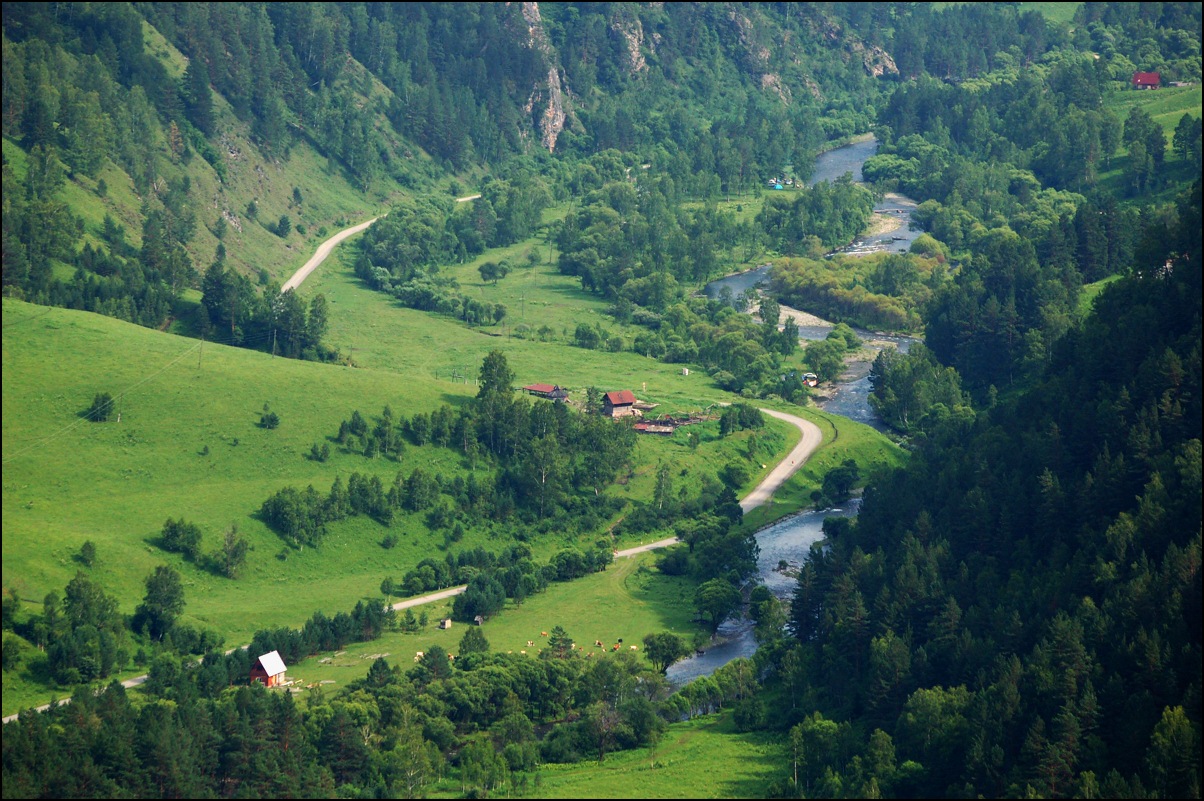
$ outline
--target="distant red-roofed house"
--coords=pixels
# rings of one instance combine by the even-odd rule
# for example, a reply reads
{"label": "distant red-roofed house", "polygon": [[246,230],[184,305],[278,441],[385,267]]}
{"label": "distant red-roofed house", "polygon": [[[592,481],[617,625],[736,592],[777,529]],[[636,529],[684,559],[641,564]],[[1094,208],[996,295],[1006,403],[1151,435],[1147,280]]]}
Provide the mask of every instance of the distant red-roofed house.
{"label": "distant red-roofed house", "polygon": [[1159,88],[1161,84],[1160,73],[1156,72],[1135,72],[1132,77],[1132,87],[1135,89],[1155,89]]}
{"label": "distant red-roofed house", "polygon": [[605,392],[604,399],[603,414],[612,417],[639,416],[640,412],[635,407],[636,399],[631,391],[627,390]]}
{"label": "distant red-roofed house", "polygon": [[250,677],[251,681],[258,681],[268,687],[280,686],[284,679],[286,668],[278,651],[273,651],[259,657],[251,668]]}

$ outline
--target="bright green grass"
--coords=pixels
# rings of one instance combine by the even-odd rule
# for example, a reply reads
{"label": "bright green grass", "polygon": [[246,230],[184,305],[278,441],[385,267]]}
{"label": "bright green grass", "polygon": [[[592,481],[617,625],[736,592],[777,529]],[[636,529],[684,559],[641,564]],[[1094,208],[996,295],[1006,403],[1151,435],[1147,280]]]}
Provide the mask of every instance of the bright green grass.
{"label": "bright green grass", "polygon": [[1079,298],[1077,311],[1080,316],[1086,316],[1092,309],[1095,300],[1108,285],[1117,280],[1121,277],[1114,275],[1083,286],[1083,290]]}
{"label": "bright green grass", "polygon": [[[590,385],[606,391],[630,388],[639,399],[662,404],[668,411],[699,409],[711,403],[731,401],[732,396],[715,386],[707,375],[692,370],[690,376],[681,376],[681,366],[663,363],[629,352],[614,353],[585,350],[566,344],[560,329],[556,333],[558,341],[543,342],[507,337],[505,324],[473,329],[453,319],[405,308],[390,296],[369,289],[353,275],[351,248],[340,248],[306,280],[299,292],[305,299],[322,292],[331,304],[328,342],[350,356],[358,366],[404,373],[411,382],[449,379],[455,369],[470,382],[456,393],[476,394],[475,379],[482,361],[491,350],[503,351],[519,386],[537,382],[559,384],[579,393]],[[601,314],[602,305],[571,287],[561,289],[566,310],[580,308],[579,319],[610,321]],[[553,296],[554,275],[531,279],[532,283],[546,281],[544,298]],[[535,326],[540,320],[529,301],[525,318]],[[555,269],[545,265],[532,269],[551,274]]]}
{"label": "bright green grass", "polygon": [[1050,22],[1072,24],[1074,15],[1081,3],[1077,2],[1021,2],[1018,9],[1020,13],[1037,10]]}
{"label": "bright green grass", "polygon": [[[599,639],[608,648],[622,637],[624,650],[631,644],[640,645],[645,634],[669,631],[690,641],[700,628],[692,622],[694,583],[683,577],[669,577],[655,570],[656,553],[644,553],[630,558],[620,558],[605,571],[568,582],[550,584],[546,591],[527,599],[520,607],[509,601],[505,610],[484,624],[483,630],[493,652],[509,652],[535,658],[547,641],[540,634],[560,624],[583,651],[601,659],[603,651],[592,644]],[[391,632],[372,642],[352,644],[337,656],[323,654],[289,666],[289,679],[306,686],[328,681],[335,690],[365,675],[375,657],[383,655],[390,665],[412,666],[416,653],[437,644],[456,655],[467,626],[456,621],[450,630],[441,630],[436,625],[441,618],[450,616],[452,599],[413,608],[415,617],[425,610],[430,621],[426,630],[411,634]]]}
{"label": "bright green grass", "polygon": [[539,787],[532,790],[531,797],[552,798],[764,798],[770,782],[787,776],[787,751],[779,735],[764,732],[738,733],[735,728],[729,711],[670,725],[658,745],[655,756],[655,768],[648,748],[608,754],[604,762],[590,761],[565,765],[545,765],[540,768]]}
{"label": "bright green grass", "polygon": [[847,459],[854,459],[859,466],[863,481],[876,471],[900,467],[906,462],[906,452],[875,429],[840,416],[809,408],[804,416],[819,426],[824,438],[824,445],[775,494],[770,503],[749,512],[744,516],[743,525],[747,529],[756,530],[786,515],[813,508],[811,493],[822,486],[824,476],[830,470],[841,465]]}
{"label": "bright green grass", "polygon": [[[402,516],[390,530],[401,538],[398,547],[387,551],[377,546],[387,530],[363,517],[335,525],[320,550],[290,551],[253,514],[268,495],[282,487],[311,484],[324,493],[336,474],[376,473],[386,480],[419,464],[448,473],[462,469],[454,452],[442,448],[409,448],[401,464],[337,452],[326,465],[305,460],[310,445],[333,434],[354,408],[372,416],[387,402],[399,414],[409,414],[473,394],[475,387],[408,376],[404,349],[398,346],[396,369],[357,369],[272,358],[266,354],[196,342],[86,313],[40,307],[5,298],[3,351],[4,579],[34,612],[46,592],[60,592],[78,568],[72,557],[86,539],[96,543],[100,563],[90,571],[129,613],[142,597],[142,580],[159,563],[175,564],[184,577],[188,606],[183,620],[222,631],[229,646],[246,642],[257,628],[299,624],[317,609],[342,610],[374,592],[385,575],[399,576],[422,558],[437,552],[442,539],[426,531],[418,517]],[[678,489],[729,461],[746,458],[748,431],[720,440],[711,423],[696,453],[681,438],[641,437],[635,468],[615,491],[627,497],[649,497],[658,463],[673,463]],[[168,516],[197,522],[205,533],[204,549],[214,551],[223,528],[235,523],[254,546],[244,574],[237,582],[218,578],[151,544]],[[99,390],[121,395],[122,423],[91,424],[78,417]],[[436,336],[498,342],[452,322],[417,315],[409,319]],[[780,454],[797,439],[776,421],[762,437]],[[537,343],[519,343],[551,354],[569,350],[593,357],[599,374],[606,375],[605,355]],[[255,426],[266,402],[283,420],[279,429],[268,432]],[[45,698],[33,691],[9,693],[6,680],[5,709]],[[543,557],[572,541],[551,535],[531,545]],[[473,530],[458,547],[497,547],[482,531]],[[386,308],[381,326],[413,312]],[[654,369],[664,365],[625,355]],[[762,454],[763,464],[772,465],[775,455]]]}
{"label": "bright green grass", "polygon": [[[1181,191],[1199,177],[1197,172],[1173,151],[1173,136],[1175,128],[1185,112],[1197,117],[1201,115],[1201,87],[1170,87],[1149,91],[1115,91],[1105,96],[1104,105],[1123,123],[1134,106],[1142,107],[1163,129],[1168,144],[1162,174],[1164,181],[1163,187],[1155,193],[1144,195],[1131,201],[1140,204],[1173,202]],[[1125,197],[1124,173],[1129,159],[1127,148],[1122,144],[1116,155],[1112,158],[1109,169],[1099,174],[1099,185],[1121,198]]]}
{"label": "bright green grass", "polygon": [[1149,114],[1163,129],[1167,136],[1168,147],[1173,139],[1174,130],[1185,112],[1197,117],[1201,116],[1202,94],[1202,86],[1196,85],[1184,87],[1169,87],[1144,91],[1124,90],[1112,92],[1105,96],[1104,105],[1123,123],[1134,106],[1139,106]]}

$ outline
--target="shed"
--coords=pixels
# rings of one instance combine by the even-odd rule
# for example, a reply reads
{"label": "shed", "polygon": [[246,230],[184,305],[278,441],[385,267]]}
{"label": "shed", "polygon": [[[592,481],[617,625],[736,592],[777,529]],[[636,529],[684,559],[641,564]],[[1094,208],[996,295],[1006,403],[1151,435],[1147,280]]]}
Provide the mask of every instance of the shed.
{"label": "shed", "polygon": [[1135,72],[1132,77],[1132,87],[1135,89],[1155,89],[1159,88],[1161,84],[1160,73],[1156,72]]}
{"label": "shed", "polygon": [[474,623],[479,626],[483,625],[484,617],[480,615],[476,615],[474,618]]}
{"label": "shed", "polygon": [[250,677],[251,682],[257,681],[268,687],[278,686],[283,682],[286,670],[286,666],[278,652],[274,650],[259,657],[251,668]]}
{"label": "shed", "polygon": [[449,630],[452,626],[452,618],[443,618],[439,623],[439,628],[445,630]]}
{"label": "shed", "polygon": [[559,388],[555,385],[540,383],[535,383],[521,388],[529,394],[543,397],[547,397],[555,390]]}
{"label": "shed", "polygon": [[639,412],[635,407],[636,399],[631,391],[626,390],[606,392],[604,396],[603,414],[611,417],[638,416]]}
{"label": "shed", "polygon": [[558,385],[554,385],[539,383],[525,386],[522,389],[529,394],[548,399],[557,402],[566,402],[568,397],[568,392],[563,388]]}

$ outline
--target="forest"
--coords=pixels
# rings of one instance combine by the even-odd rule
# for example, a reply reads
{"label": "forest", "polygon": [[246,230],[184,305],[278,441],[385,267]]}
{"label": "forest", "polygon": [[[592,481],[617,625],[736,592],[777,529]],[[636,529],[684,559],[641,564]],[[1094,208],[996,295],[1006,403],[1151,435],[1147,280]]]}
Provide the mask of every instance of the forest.
{"label": "forest", "polygon": [[[673,727],[708,716],[771,743],[759,797],[1200,797],[1202,572],[1201,567],[1201,8],[1193,3],[1078,3],[1064,17],[1016,3],[217,4],[6,3],[3,36],[3,295],[108,316],[151,329],[360,373],[333,333],[350,303],[279,288],[293,258],[361,215],[379,220],[347,248],[348,279],[406,312],[491,338],[474,394],[414,407],[349,405],[298,463],[348,466],[328,484],[289,482],[266,466],[252,518],[268,528],[269,563],[335,552],[353,523],[374,524],[373,587],[336,611],[257,630],[248,649],[205,625],[203,579],[238,587],[255,553],[235,523],[207,551],[192,512],[172,514],[143,544],[164,563],[136,580],[141,601],[126,614],[99,571],[92,539],[68,555],[75,577],[33,600],[6,573],[3,609],[5,684],[22,666],[71,702],[3,725],[4,797],[470,797],[546,795],[547,765],[605,766],[620,753],[643,751],[649,781]],[[835,460],[810,498],[819,509],[862,496],[856,517],[829,517],[782,600],[754,580],[759,547],[737,500],[766,431],[760,405],[799,410],[811,403],[802,368],[832,382],[863,344],[849,326],[923,336],[907,353],[883,348],[869,368],[870,404],[908,459],[896,469]],[[628,356],[695,369],[732,402],[715,414],[716,446],[740,436],[749,457],[696,470],[646,459],[633,428],[598,416],[599,387],[586,387],[583,410],[519,396],[503,345],[517,310],[485,291],[543,267],[563,281],[575,322],[541,347],[555,359]],[[655,562],[699,632],[696,643],[664,629],[614,644],[555,619],[532,654],[491,646],[492,622],[538,597],[614,572],[617,537],[678,536]],[[372,659],[365,676],[295,696],[247,680],[254,656],[276,650],[289,664],[431,625],[426,612],[394,612],[393,599],[466,585],[449,607],[458,645]],[[832,254],[862,234],[889,192],[913,199],[920,234],[907,252],[861,257]],[[757,651],[683,685],[665,674],[735,615],[749,617]],[[818,152],[870,134],[878,144],[862,175],[805,184]],[[772,275],[759,294],[705,297],[709,280],[769,262]],[[839,323],[827,338],[801,346],[796,322],[777,323],[783,303]],[[423,559],[398,561],[398,538],[418,529],[431,548]],[[115,398],[99,392],[82,425],[108,417]],[[1158,72],[1158,91],[1134,91],[1135,72]],[[283,422],[265,402],[258,428],[267,436]],[[629,503],[616,490],[634,478],[649,490]],[[135,666],[148,676],[136,689],[114,680]]]}

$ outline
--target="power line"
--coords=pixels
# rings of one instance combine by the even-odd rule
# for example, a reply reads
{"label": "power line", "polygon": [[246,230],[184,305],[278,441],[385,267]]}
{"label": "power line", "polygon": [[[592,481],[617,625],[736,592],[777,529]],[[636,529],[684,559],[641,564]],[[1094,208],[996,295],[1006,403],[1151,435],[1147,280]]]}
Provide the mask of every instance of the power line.
{"label": "power line", "polygon": [[[5,459],[2,464],[7,464],[35,448],[40,447],[73,429],[82,423],[91,421],[90,416],[84,416],[58,430],[38,441],[31,444]],[[194,351],[201,347],[203,342],[199,341],[174,358],[160,369],[142,379],[118,394],[118,398],[124,397],[161,374]]]}

